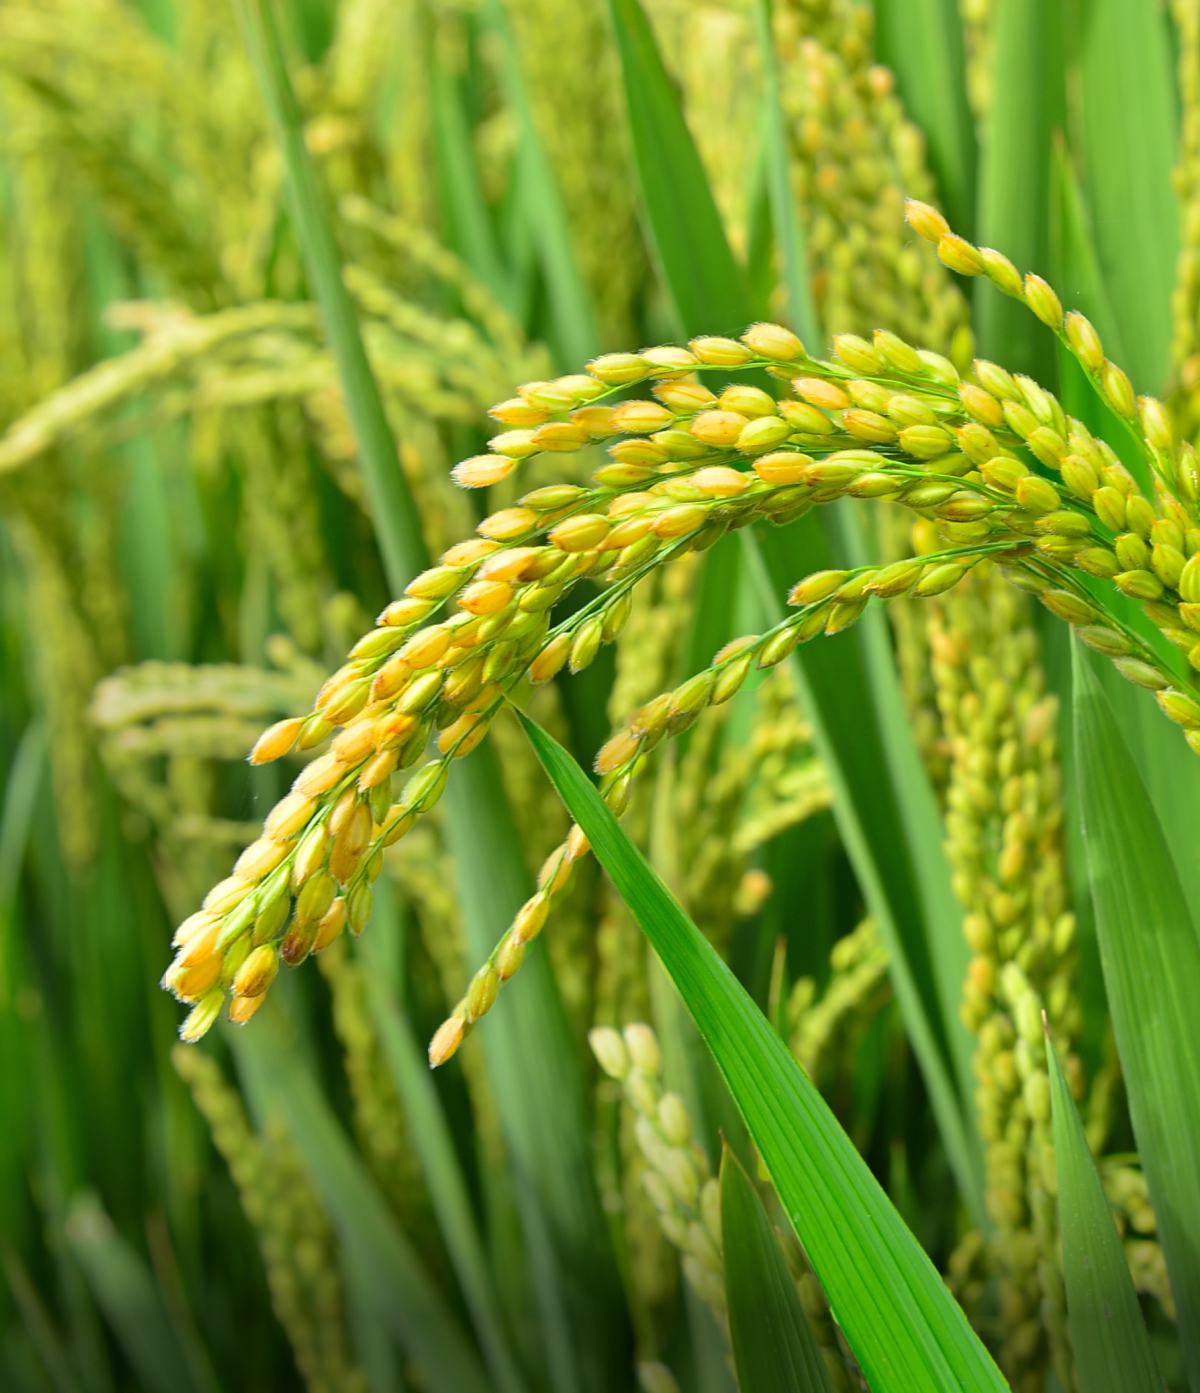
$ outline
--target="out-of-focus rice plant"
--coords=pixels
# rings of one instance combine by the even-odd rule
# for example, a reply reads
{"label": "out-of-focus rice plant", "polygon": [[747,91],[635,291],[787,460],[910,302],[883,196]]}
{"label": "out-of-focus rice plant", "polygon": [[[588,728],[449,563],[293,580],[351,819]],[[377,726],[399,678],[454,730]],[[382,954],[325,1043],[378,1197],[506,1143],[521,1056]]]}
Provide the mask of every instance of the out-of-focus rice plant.
{"label": "out-of-focus rice plant", "polygon": [[[3,256],[0,269],[0,1207],[0,1383],[18,1393],[273,1389],[432,1393],[1004,1388],[1069,1393],[1200,1379],[1200,1067],[1185,1028],[1200,911],[1200,459],[1195,450],[1199,19],[1193,0],[1150,1],[748,0],[445,0],[8,0],[0,6]],[[602,801],[568,771],[594,768]]]}

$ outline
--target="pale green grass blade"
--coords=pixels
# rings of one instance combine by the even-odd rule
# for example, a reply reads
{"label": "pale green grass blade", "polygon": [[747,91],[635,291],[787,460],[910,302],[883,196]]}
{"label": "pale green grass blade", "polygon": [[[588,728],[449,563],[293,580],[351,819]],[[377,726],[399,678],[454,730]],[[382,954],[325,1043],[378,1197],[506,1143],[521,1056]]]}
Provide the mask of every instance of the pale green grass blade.
{"label": "pale green grass blade", "polygon": [[1063,1264],[1073,1346],[1080,1393],[1161,1393],[1162,1387],[1121,1242],[1077,1111],[1053,1045],[1047,1032],[1047,1065],[1050,1081]]}
{"label": "pale green grass blade", "polygon": [[791,181],[788,140],[781,103],[780,83],[772,31],[772,0],[756,0],[755,18],[765,78],[764,109],[766,140],[765,162],[771,214],[775,235],[783,253],[788,301],[788,317],[792,326],[812,352],[817,352],[821,337],[818,315],[810,284],[804,228],[797,214]]}
{"label": "pale green grass blade", "polygon": [[[492,1089],[496,1097],[513,1176],[551,1382],[556,1393],[625,1388],[631,1355],[627,1317],[594,1179],[582,1071],[544,945],[533,944],[519,974],[505,988],[505,999],[465,1048],[482,1048]],[[470,960],[484,962],[532,890],[515,825],[506,813],[500,769],[487,744],[457,764],[443,800],[445,833],[454,861]]]}
{"label": "pale green grass blade", "polygon": [[350,1254],[342,1254],[339,1266],[346,1289],[346,1315],[348,1331],[355,1360],[366,1376],[369,1393],[408,1393],[402,1369],[403,1356],[392,1336],[386,1321],[380,1312],[373,1276],[368,1265],[349,1260]]}
{"label": "pale green grass blade", "polygon": [[1100,262],[1127,355],[1123,364],[1138,391],[1158,392],[1167,376],[1171,333],[1171,303],[1179,244],[1179,215],[1170,177],[1178,156],[1175,88],[1165,9],[1153,0],[1091,0],[1084,17],[1079,69],[1083,152]]}
{"label": "pale green grass blade", "polygon": [[701,163],[639,0],[610,0],[610,9],[622,68],[635,162],[646,221],[659,266],[686,335],[740,331],[752,317],[743,272],[733,257]]}
{"label": "pale green grass blade", "polygon": [[83,1393],[66,1349],[27,1272],[14,1252],[7,1248],[0,1250],[0,1262],[3,1266],[9,1290],[29,1341],[55,1393]]}
{"label": "pale green grass blade", "polygon": [[1192,1388],[1200,1388],[1200,1035],[1196,1028],[1196,1004],[1200,999],[1200,940],[1157,815],[1111,707],[1079,643],[1075,643],[1073,664],[1076,767],[1099,943],[1113,1027],[1122,1064],[1135,1137],[1154,1208],[1179,1316],[1178,1325]]}
{"label": "pale green grass blade", "polygon": [[721,1216],[726,1289],[733,1349],[741,1393],[832,1393],[828,1372],[799,1301],[796,1289],[760,1198],[733,1153],[725,1147],[720,1170]]}
{"label": "pale green grass blade", "polygon": [[254,1115],[260,1120],[278,1111],[304,1161],[349,1262],[359,1262],[379,1309],[409,1358],[420,1364],[431,1389],[439,1393],[486,1393],[491,1387],[474,1348],[454,1316],[446,1309],[434,1283],[392,1215],[308,1070],[297,1056],[287,1017],[274,999],[257,1015],[254,1030],[229,1029],[229,1037]]}
{"label": "pale green grass blade", "polygon": [[1200,768],[1180,729],[1164,719],[1152,698],[1131,686],[1114,670],[1101,667],[1098,676],[1117,716],[1117,720],[1151,798],[1195,923],[1200,925],[1200,839],[1195,832],[1200,826]]}
{"label": "pale green grass blade", "polygon": [[592,305],[573,253],[566,210],[532,119],[529,101],[510,25],[501,0],[489,0],[484,12],[489,26],[501,43],[504,90],[519,126],[517,158],[522,167],[519,186],[528,203],[527,224],[536,246],[545,281],[554,350],[561,364],[569,371],[599,352],[599,344]]}
{"label": "pale green grass blade", "polygon": [[[4,962],[3,939],[15,899],[36,799],[45,770],[46,746],[45,727],[39,719],[29,723],[22,734],[10,767],[5,777],[2,809],[0,813],[0,963]],[[0,1004],[5,1001],[4,983],[0,980]]]}
{"label": "pale green grass blade", "polygon": [[[995,9],[994,97],[981,147],[976,241],[1005,253],[1022,270],[1048,274],[1051,131],[1062,122],[1061,0],[1000,0]],[[981,355],[1046,381],[1053,382],[1054,352],[1052,336],[1024,306],[987,284],[975,285],[975,327]]]}
{"label": "pale green grass blade", "polygon": [[526,1385],[509,1346],[486,1257],[450,1131],[424,1055],[415,1038],[412,1026],[397,996],[393,974],[388,971],[389,941],[403,931],[399,908],[387,878],[378,881],[371,930],[359,941],[358,950],[365,967],[370,1009],[387,1064],[398,1093],[444,1241],[475,1328],[485,1360],[498,1393],[521,1393]]}
{"label": "pale green grass blade", "polygon": [[419,515],[403,477],[395,445],[367,359],[354,308],[342,280],[341,264],[323,191],[305,143],[303,124],[289,81],[270,0],[237,0],[236,7],[272,126],[286,169],[289,204],[313,295],[322,312],[326,334],[336,362],[358,448],[358,454],[388,580],[397,592],[426,562]]}
{"label": "pale green grass blade", "polygon": [[915,1389],[961,1393],[1005,1389],[1004,1381],[930,1262],[787,1047],[707,941],[674,900],[603,803],[587,776],[550,735],[524,716],[524,728],[561,797],[582,828],[600,862],[631,909],[687,1005],[735,1099],[777,1191],[874,1393],[911,1393]]}
{"label": "pale green grass blade", "polygon": [[[952,890],[949,867],[943,847],[944,827],[932,786],[907,720],[888,623],[882,611],[874,605],[862,618],[856,639],[862,656],[887,765],[899,807],[899,817],[909,849],[915,882],[921,901],[933,977],[951,1063],[968,1125],[968,1145],[975,1148],[974,1077],[971,1065],[976,1042],[960,1021],[959,1010],[970,954],[962,929],[963,912]],[[842,542],[842,553],[853,567],[871,564],[860,506],[848,499],[839,501],[829,513]],[[981,1158],[973,1151],[972,1162],[978,1176]],[[801,664],[806,656],[802,651],[795,660]]]}
{"label": "pale green grass blade", "polygon": [[936,177],[947,215],[960,233],[970,238],[974,221],[976,164],[975,131],[967,100],[962,32],[955,0],[875,0],[876,54],[896,73],[900,94],[910,115],[925,132],[930,163]]}
{"label": "pale green grass blade", "polygon": [[[889,955],[889,973],[960,1193],[977,1223],[983,1223],[982,1167],[976,1140],[965,1123],[969,1083],[961,1077],[965,1050],[950,1043],[958,1026],[953,979],[963,952],[958,912],[938,893],[942,925],[935,935],[926,905],[931,889],[920,884],[921,865],[933,877],[940,854],[940,824],[918,804],[925,776],[903,752],[912,735],[876,704],[872,691],[872,665],[877,685],[884,683],[887,669],[863,653],[861,635],[854,632],[799,649],[792,659],[806,712],[814,727],[814,745],[828,769],[834,789],[834,817],[868,908],[876,920]],[[763,529],[743,554],[758,575],[762,605],[769,624],[783,617],[780,596],[798,575],[837,564],[811,514],[786,530]],[[939,941],[946,956],[940,970],[934,967],[932,948]],[[896,753],[888,754],[888,735],[897,742]],[[915,850],[923,838],[927,850]]]}
{"label": "pale green grass blade", "polygon": [[145,1393],[199,1393],[206,1386],[196,1378],[172,1330],[160,1293],[146,1264],[117,1233],[94,1196],[84,1194],[72,1201],[65,1228],[71,1250],[83,1271],[93,1297],[114,1332]]}

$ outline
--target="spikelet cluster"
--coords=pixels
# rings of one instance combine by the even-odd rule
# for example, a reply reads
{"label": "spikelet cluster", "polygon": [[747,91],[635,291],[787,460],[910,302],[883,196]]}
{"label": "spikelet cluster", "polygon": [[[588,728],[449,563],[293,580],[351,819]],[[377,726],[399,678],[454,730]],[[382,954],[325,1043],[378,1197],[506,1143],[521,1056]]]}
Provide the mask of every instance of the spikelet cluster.
{"label": "spikelet cluster", "polygon": [[1151,1205],[1147,1183],[1142,1170],[1125,1159],[1112,1158],[1101,1163],[1100,1171],[1105,1193],[1122,1235],[1123,1245],[1136,1290],[1157,1298],[1168,1318],[1175,1320],[1176,1312],[1162,1248],[1156,1238],[1157,1218]]}
{"label": "spikelet cluster", "polygon": [[682,1255],[683,1268],[688,1281],[711,1310],[728,1343],[729,1331],[723,1267],[719,1184],[710,1169],[707,1154],[696,1137],[683,1099],[661,1087],[662,1059],[655,1033],[647,1024],[631,1024],[622,1031],[600,1026],[588,1035],[592,1050],[605,1073],[621,1083],[625,1097],[636,1113],[636,1140],[647,1165],[642,1177],[644,1187],[658,1211],[662,1231]]}
{"label": "spikelet cluster", "polygon": [[[195,1006],[184,1030],[193,1038],[211,1026],[228,991],[234,1020],[252,1016],[281,961],[292,965],[366,922],[383,853],[439,801],[453,760],[473,750],[517,683],[544,683],[566,665],[578,672],[620,633],[631,611],[633,586],[653,569],[755,521],[787,522],[836,497],[889,498],[917,513],[937,549],[888,565],[819,572],[796,583],[788,598],[795,612],[764,634],[738,638],[681,687],[645,703],[602,749],[596,763],[608,806],[623,810],[640,759],[738,691],[753,667],[774,668],[802,642],[852,626],[871,600],[942,595],[988,557],[1158,701],[1200,750],[1200,708],[1193,681],[1120,623],[1075,577],[1080,570],[1143,604],[1150,619],[1200,667],[1200,536],[1196,513],[1198,455],[1175,441],[1160,402],[1134,396],[1086,320],[1063,312],[1048,284],[953,236],[935,209],[910,203],[909,220],[953,268],[988,276],[1056,330],[1139,440],[1157,484],[1152,503],[1114,453],[1038,384],[979,359],[965,382],[948,359],[878,330],[872,340],[836,335],[832,363],[812,359],[792,332],[756,324],[738,340],[717,337],[594,359],[587,373],[527,384],[491,412],[504,429],[454,473],[465,488],[508,480],[534,454],[571,454],[607,441],[609,458],[585,484],[538,487],[479,523],[476,538],[450,547],[438,564],[414,579],[320,690],[311,716],[283,721],[264,734],[250,757],[256,763],[333,742],[304,769],[235,868],[177,933],[178,954],[164,984]],[[430,1046],[434,1063],[449,1057],[514,973],[588,844],[575,827],[542,866],[537,888]],[[715,393],[697,379],[707,369],[762,368],[791,389],[779,397],[737,380]],[[602,577],[608,588],[552,628],[549,610],[584,576]],[[419,765],[395,800],[392,774]],[[650,384],[650,397],[610,400],[637,384]],[[458,612],[438,621],[434,611],[453,598]]]}
{"label": "spikelet cluster", "polygon": [[826,1093],[837,1092],[842,1079],[826,1080],[831,1065],[842,1074],[853,1071],[853,1062],[866,1029],[892,995],[887,976],[887,958],[874,921],[869,918],[835,944],[830,955],[831,977],[819,999],[813,978],[798,978],[787,1000],[786,1011],[790,1049],[809,1075]]}

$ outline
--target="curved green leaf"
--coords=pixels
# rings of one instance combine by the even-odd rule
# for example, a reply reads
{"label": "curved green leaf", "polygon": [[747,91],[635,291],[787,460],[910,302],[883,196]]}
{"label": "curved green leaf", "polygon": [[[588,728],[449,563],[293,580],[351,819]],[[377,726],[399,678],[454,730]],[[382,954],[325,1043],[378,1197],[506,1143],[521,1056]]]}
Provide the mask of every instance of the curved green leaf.
{"label": "curved green leaf", "polygon": [[1074,643],[1074,723],[1078,784],[1101,958],[1113,1027],[1124,1074],[1134,1132],[1148,1185],[1179,1316],[1178,1327],[1192,1386],[1200,1389],[1200,1034],[1196,1027],[1196,1006],[1200,999],[1200,942],[1177,871],[1153,805],[1106,696],[1079,642]]}
{"label": "curved green leaf", "polygon": [[1047,1064],[1050,1082],[1064,1274],[1076,1368],[1081,1393],[1161,1393],[1162,1381],[1156,1367],[1121,1242],[1059,1060],[1047,1030]]}
{"label": "curved green leaf", "polygon": [[740,1393],[832,1393],[828,1372],[800,1303],[793,1280],[760,1199],[731,1149],[724,1147],[720,1175],[722,1239],[730,1328]]}
{"label": "curved green leaf", "polygon": [[[969,1041],[957,1017],[957,998],[966,969],[966,949],[941,842],[941,825],[928,781],[902,714],[897,680],[884,634],[870,628],[880,617],[868,613],[852,632],[799,649],[791,658],[818,751],[834,783],[834,817],[869,910],[876,919],[889,956],[889,973],[959,1190],[976,1223],[983,1225],[982,1168],[976,1136],[966,1123],[971,1098]],[[827,534],[837,535],[837,518],[825,518],[826,530],[811,513],[787,529],[764,527],[745,531],[747,561],[757,573],[767,623],[774,624],[784,615],[780,596],[799,574],[839,564],[858,564],[858,556],[843,562],[828,545]]]}
{"label": "curved green leaf", "polygon": [[730,1089],[787,1212],[874,1393],[910,1393],[916,1389],[952,1393],[998,1393],[1007,1385],[934,1268],[809,1079],[735,977],[676,902],[611,814],[583,771],[547,733],[522,714],[524,728],[550,778],[676,985]]}

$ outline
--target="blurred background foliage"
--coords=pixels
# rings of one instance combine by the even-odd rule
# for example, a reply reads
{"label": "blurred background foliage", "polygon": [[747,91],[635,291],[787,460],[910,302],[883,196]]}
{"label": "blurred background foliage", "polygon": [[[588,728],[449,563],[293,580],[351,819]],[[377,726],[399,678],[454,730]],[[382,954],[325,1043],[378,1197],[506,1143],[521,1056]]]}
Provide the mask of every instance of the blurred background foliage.
{"label": "blurred background foliage", "polygon": [[[0,1383],[18,1393],[276,1389],[587,1392],[622,1388],[728,1390],[720,1279],[689,1249],[683,1266],[645,1191],[633,1107],[589,1059],[590,1027],[653,1019],[703,1157],[740,1126],[630,917],[597,872],[587,869],[546,935],[557,1033],[555,1070],[519,1054],[500,1072],[471,1044],[430,1082],[420,1051],[482,955],[464,923],[462,869],[440,811],[391,852],[371,932],[286,981],[252,1028],[190,1050],[175,1043],[179,1009],[158,989],[172,931],[250,839],[286,776],[242,761],[264,724],[300,712],[388,596],[342,397],[282,200],[283,172],[234,14],[225,0],[5,0],[0,6],[0,364],[0,1155]],[[902,223],[905,195],[938,203],[960,231],[1055,279],[1145,391],[1169,387],[1185,421],[1197,386],[1197,6],[1185,0],[980,0],[778,0],[770,32],[815,313],[824,333],[885,327],[966,365],[975,351],[1057,381],[1051,336],[988,288],[958,282]],[[684,327],[642,224],[618,50],[603,0],[290,0],[276,9],[367,346],[432,552],[467,534],[478,517],[448,468],[483,444],[489,404],[599,351],[679,338]],[[783,670],[707,716],[639,791],[627,822],[690,912],[780,1028],[1021,1389],[1070,1380],[1040,1263],[1049,1244],[1033,1160],[985,1172],[993,1238],[983,1239],[960,1205],[874,930],[833,823],[831,786],[794,687]],[[964,761],[954,715],[999,672],[1046,727],[1044,825],[1029,842],[1049,867],[1034,890],[1053,929],[1074,900],[1079,921],[1023,963],[1076,1048],[1077,1084],[1164,1369],[1178,1377],[1171,1303],[1113,1060],[1071,815],[1062,816],[1049,691],[1064,690],[1063,640],[982,579],[926,612],[893,606],[894,655],[915,739],[943,810],[979,771]],[[793,317],[770,199],[760,13],[747,1],[648,0],[646,6],[756,316]],[[539,692],[536,714],[586,763],[611,728],[731,635],[762,626],[753,585],[722,547],[650,577],[622,639],[585,673]],[[514,727],[493,736],[518,859],[531,875],[568,824]],[[857,1383],[814,1280],[793,1253],[807,1308],[842,1388]],[[958,898],[972,909],[971,829],[948,816],[946,832]],[[591,472],[587,453],[531,462],[529,487]],[[883,506],[870,519],[884,553],[906,554],[904,531]],[[987,1047],[968,992],[966,1026]]]}

